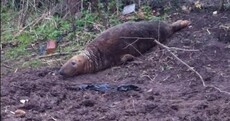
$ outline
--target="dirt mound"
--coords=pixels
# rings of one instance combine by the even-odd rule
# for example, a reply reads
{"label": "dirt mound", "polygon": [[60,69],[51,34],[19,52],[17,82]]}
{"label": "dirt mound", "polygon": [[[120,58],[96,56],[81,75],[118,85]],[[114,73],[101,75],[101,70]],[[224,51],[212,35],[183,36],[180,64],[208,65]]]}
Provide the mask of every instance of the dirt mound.
{"label": "dirt mound", "polygon": [[[177,60],[164,49],[157,46],[144,55],[125,65],[115,67],[93,74],[89,74],[65,79],[56,74],[58,69],[56,68],[47,68],[19,71],[20,72],[10,74],[2,78],[1,85],[1,118],[5,121],[23,120],[28,121],[38,121],[42,120],[51,121],[106,121],[110,120],[129,121],[176,121],[230,121],[230,94],[222,93],[215,89],[210,87],[204,87],[198,76]],[[230,14],[226,12],[218,14],[214,16],[210,13],[175,14],[170,17],[172,21],[179,19],[187,19],[193,21],[191,26],[177,33],[168,41],[167,46],[190,49],[198,49],[199,51],[188,52],[186,51],[172,51],[180,58],[200,73],[204,79],[206,84],[210,84],[214,85],[222,90],[230,92],[230,52],[229,29],[223,28],[229,23]],[[73,88],[85,83],[107,83],[116,85],[125,84],[134,84],[142,89],[139,91],[129,91],[125,92],[111,91],[100,92],[89,90],[78,90]],[[14,111],[18,109],[24,110],[26,114],[18,117],[15,116]]]}

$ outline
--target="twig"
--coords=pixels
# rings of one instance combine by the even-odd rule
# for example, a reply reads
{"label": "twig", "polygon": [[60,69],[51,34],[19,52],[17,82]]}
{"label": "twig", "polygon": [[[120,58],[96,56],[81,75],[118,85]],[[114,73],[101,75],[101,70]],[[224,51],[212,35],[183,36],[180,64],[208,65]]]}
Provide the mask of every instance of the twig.
{"label": "twig", "polygon": [[41,16],[37,19],[33,21],[26,26],[24,27],[20,30],[19,29],[19,33],[18,31],[14,37],[15,38],[19,35],[27,28],[32,25],[34,26],[35,25],[38,23],[44,18],[48,15],[49,15],[49,12],[48,12],[44,14],[41,15],[43,16]]}
{"label": "twig", "polygon": [[52,15],[58,6],[57,4],[56,6],[51,9],[53,10],[50,10],[41,15],[41,16],[30,23],[26,26],[24,27],[20,30],[18,30],[20,31],[16,33],[13,38],[14,39],[21,34],[24,30],[30,26],[31,26],[33,27],[37,24],[43,19],[49,15]]}
{"label": "twig", "polygon": [[198,51],[200,50],[194,49],[187,49],[174,47],[169,47],[170,50],[177,50],[184,51],[193,52]]}
{"label": "twig", "polygon": [[217,87],[213,85],[206,85],[206,84],[203,78],[199,73],[200,72],[197,72],[194,68],[190,66],[186,63],[183,61],[172,52],[171,51],[169,47],[167,46],[166,46],[155,39],[153,40],[159,45],[164,48],[172,55],[179,61],[187,67],[188,67],[188,69],[192,71],[199,77],[201,81],[203,86],[206,87],[211,87],[216,89],[220,92],[225,93],[230,95],[230,92],[224,91]]}
{"label": "twig", "polygon": [[212,33],[208,30],[210,29],[206,29],[209,35]]}
{"label": "twig", "polygon": [[132,105],[135,112],[137,115],[137,112],[135,106],[135,101],[136,100],[132,99]]}
{"label": "twig", "polygon": [[[201,76],[199,72],[197,72],[194,68],[190,66],[185,62],[175,55],[171,50],[176,48],[169,47],[161,43],[157,40],[154,38],[149,38],[133,37],[121,37],[124,38],[136,38],[137,40],[142,39],[150,39],[154,40],[155,44],[156,43],[167,50],[170,54],[174,56],[174,58],[175,58],[184,65],[190,70],[196,74],[200,79],[202,83],[203,86],[206,87],[210,87],[214,88],[220,92],[225,93],[230,95],[230,92],[221,90],[221,89],[213,85],[207,85],[204,80],[202,76]],[[179,49],[184,51],[186,50],[187,52],[187,49]],[[175,50],[179,50],[178,48]]]}
{"label": "twig", "polygon": [[18,70],[18,69],[17,67],[14,72],[15,74]]}
{"label": "twig", "polygon": [[7,67],[5,68],[13,69],[13,68],[3,63],[2,62],[2,66]]}
{"label": "twig", "polygon": [[[135,43],[139,40],[143,39],[147,39],[154,40],[154,38],[147,38],[133,37],[121,37],[119,38],[130,39],[137,39],[135,41],[127,45],[124,49],[125,49],[129,46],[130,46]],[[200,50],[194,49],[188,49],[182,48],[172,47],[168,47],[167,45],[168,49],[173,50],[177,50],[184,51],[193,52],[198,51]]]}
{"label": "twig", "polygon": [[133,42],[129,44],[125,47],[122,49],[125,49],[129,47],[130,46],[131,46],[139,40],[139,38],[135,38],[137,39]]}
{"label": "twig", "polygon": [[120,6],[119,0],[116,0],[116,11],[117,17],[119,14],[119,4]]}
{"label": "twig", "polygon": [[169,52],[171,53],[169,54],[171,54],[179,61],[187,67],[190,68],[188,69],[194,72],[198,75],[201,80],[204,87],[206,87],[206,85],[204,81],[202,76],[195,70],[194,69],[194,68],[190,66],[186,63],[183,61],[172,52],[171,51],[169,47],[167,46],[166,46],[155,39],[153,40],[159,45],[164,48]]}
{"label": "twig", "polygon": [[148,75],[147,74],[143,74],[143,75],[140,76],[142,77],[146,77],[150,79],[152,83],[154,81],[156,76],[153,78],[152,78]]}
{"label": "twig", "polygon": [[37,57],[39,59],[51,57],[55,56],[59,56],[68,55],[69,53],[70,52],[67,52],[63,53],[56,53],[48,55],[41,56]]}
{"label": "twig", "polygon": [[133,49],[134,49],[141,55],[143,54],[136,48],[131,44],[130,44],[126,42],[124,43],[129,44],[127,45],[133,47]]}

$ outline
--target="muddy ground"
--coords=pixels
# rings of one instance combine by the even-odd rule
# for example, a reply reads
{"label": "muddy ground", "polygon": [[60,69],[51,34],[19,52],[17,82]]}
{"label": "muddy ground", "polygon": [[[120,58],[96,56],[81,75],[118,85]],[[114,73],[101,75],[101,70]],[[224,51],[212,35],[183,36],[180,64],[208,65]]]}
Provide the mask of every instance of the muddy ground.
{"label": "muddy ground", "polygon": [[[1,78],[1,120],[8,121],[107,121],[111,120],[124,121],[230,121],[230,95],[211,87],[204,87],[199,77],[180,62],[173,57],[169,52],[159,46],[157,46],[150,51],[142,56],[127,64],[115,67],[93,74],[82,75],[72,78],[63,78],[57,74],[58,68],[51,68],[29,69],[9,74]],[[191,52],[177,50],[173,52],[181,59],[198,71],[207,85],[213,85],[224,91],[230,92],[230,38],[229,21],[230,15],[229,11],[212,15],[212,11],[207,12],[204,11],[200,12],[193,12],[189,14],[181,13],[175,13],[170,16],[168,20],[173,21],[180,19],[186,19],[191,20],[192,24],[191,26],[177,33],[165,43],[167,46],[174,47],[200,50]],[[78,86],[87,83],[107,83],[113,85],[132,84],[137,86],[142,90],[121,92],[115,90],[111,90],[103,92],[90,90],[79,90]],[[25,111],[25,115],[17,117],[14,113],[18,109]]]}

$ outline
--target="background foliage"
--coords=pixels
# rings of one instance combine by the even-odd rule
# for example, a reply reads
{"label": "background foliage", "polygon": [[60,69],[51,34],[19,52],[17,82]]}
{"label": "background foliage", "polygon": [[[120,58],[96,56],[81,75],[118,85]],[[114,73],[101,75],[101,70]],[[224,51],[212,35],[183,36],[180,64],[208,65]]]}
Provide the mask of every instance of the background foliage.
{"label": "background foliage", "polygon": [[[135,21],[156,19],[164,20],[167,18],[169,10],[183,10],[185,7],[188,11],[198,6],[202,6],[203,4],[196,0],[189,1],[183,0],[109,0],[111,1],[103,0],[4,0],[0,2],[2,3],[1,13],[1,56],[2,54],[1,63],[10,68],[21,67],[35,67],[43,65],[61,65],[64,60],[82,49],[84,45],[92,40],[98,34],[109,27],[128,21]],[[42,55],[41,51],[49,40],[54,40],[59,42],[58,47],[55,52],[60,54],[60,55],[47,58],[40,58]],[[124,7],[134,3],[136,4],[136,9],[132,14],[122,15],[121,13]],[[223,0],[218,0],[217,4],[222,4]],[[187,6],[181,6],[181,3],[186,3]],[[65,53],[66,56],[61,56],[61,53]]]}

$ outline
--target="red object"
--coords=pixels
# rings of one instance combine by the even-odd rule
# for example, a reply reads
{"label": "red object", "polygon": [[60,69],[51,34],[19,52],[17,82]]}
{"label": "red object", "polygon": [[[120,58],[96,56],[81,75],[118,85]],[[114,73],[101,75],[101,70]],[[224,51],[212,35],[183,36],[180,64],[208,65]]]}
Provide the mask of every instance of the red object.
{"label": "red object", "polygon": [[48,54],[53,53],[54,53],[55,50],[57,46],[56,45],[56,41],[52,40],[49,40],[47,43],[46,53]]}

